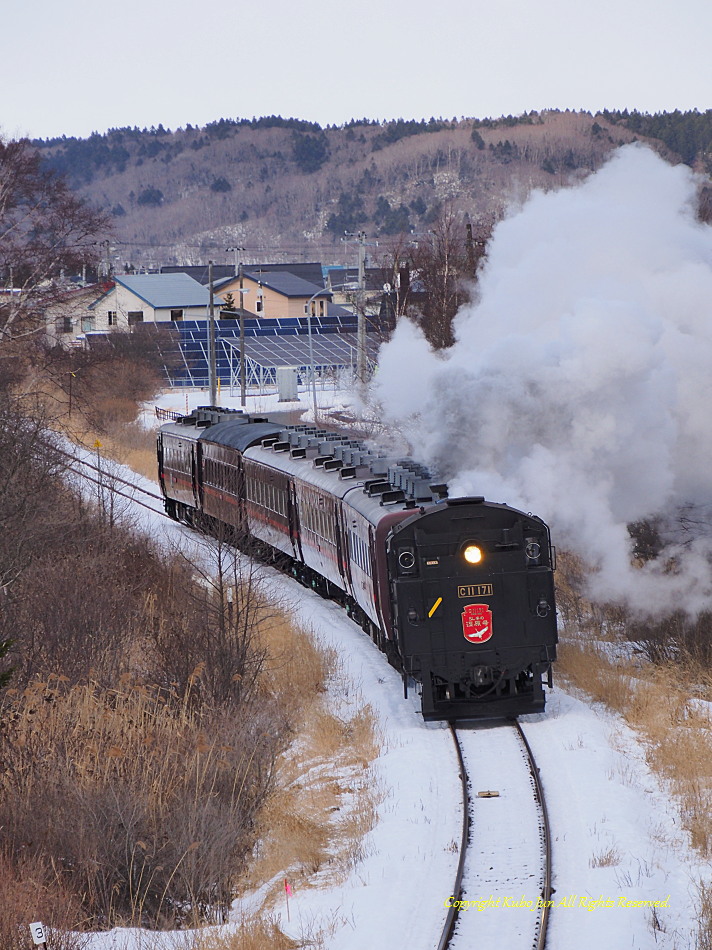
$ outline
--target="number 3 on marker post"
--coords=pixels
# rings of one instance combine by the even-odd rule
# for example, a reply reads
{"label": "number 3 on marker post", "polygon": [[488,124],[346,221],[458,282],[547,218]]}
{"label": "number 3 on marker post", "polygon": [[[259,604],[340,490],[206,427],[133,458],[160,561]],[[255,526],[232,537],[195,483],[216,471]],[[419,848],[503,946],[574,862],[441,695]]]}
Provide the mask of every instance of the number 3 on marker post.
{"label": "number 3 on marker post", "polygon": [[41,922],[34,922],[29,925],[34,944],[37,945],[46,945],[46,937],[43,925]]}

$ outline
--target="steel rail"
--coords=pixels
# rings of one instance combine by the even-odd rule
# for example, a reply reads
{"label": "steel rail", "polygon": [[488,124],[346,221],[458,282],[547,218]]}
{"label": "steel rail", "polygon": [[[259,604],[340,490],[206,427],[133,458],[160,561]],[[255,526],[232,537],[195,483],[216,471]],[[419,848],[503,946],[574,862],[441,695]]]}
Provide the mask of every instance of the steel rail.
{"label": "steel rail", "polygon": [[539,927],[535,946],[537,950],[544,950],[546,944],[552,888],[551,884],[552,864],[551,831],[545,797],[538,767],[531,747],[519,722],[514,720],[513,724],[525,749],[535,791],[535,796],[541,812],[541,826],[544,880],[542,884],[541,899],[542,906],[539,921]]}
{"label": "steel rail", "polygon": [[[534,791],[534,796],[540,811],[540,830],[542,842],[542,861],[543,879],[541,891],[541,906],[537,927],[535,950],[544,950],[546,944],[552,888],[551,883],[552,868],[551,851],[551,834],[547,807],[538,767],[531,747],[519,723],[515,719],[512,723],[522,744],[531,775]],[[462,900],[462,885],[467,847],[470,836],[470,804],[469,781],[461,748],[454,724],[449,724],[458,759],[463,797],[463,821],[460,854],[452,897],[453,902]],[[452,939],[459,912],[457,908],[451,906],[448,911],[439,942],[436,950],[447,950]]]}
{"label": "steel rail", "polygon": [[[452,897],[456,901],[460,901],[462,896],[462,882],[464,874],[466,855],[470,834],[470,804],[469,781],[462,753],[455,726],[450,722],[449,727],[454,744],[458,760],[462,790],[462,801],[463,814],[460,853]],[[451,940],[459,912],[456,907],[450,906],[446,918],[438,945],[436,950],[446,950]]]}

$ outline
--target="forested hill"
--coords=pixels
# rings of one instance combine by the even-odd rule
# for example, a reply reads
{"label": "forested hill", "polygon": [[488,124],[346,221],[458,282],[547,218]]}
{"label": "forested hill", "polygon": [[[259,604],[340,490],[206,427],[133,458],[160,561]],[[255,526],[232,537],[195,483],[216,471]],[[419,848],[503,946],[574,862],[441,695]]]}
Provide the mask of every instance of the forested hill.
{"label": "forested hill", "polygon": [[207,259],[230,245],[244,248],[242,259],[316,258],[336,262],[344,259],[343,232],[364,229],[374,239],[426,231],[446,206],[454,206],[474,222],[489,223],[534,187],[560,187],[599,167],[613,148],[635,140],[645,140],[672,161],[683,161],[706,173],[712,172],[712,110],[704,113],[665,113],[652,116],[633,112],[580,113],[551,111],[499,118],[377,122],[357,119],[337,128],[275,116],[247,120],[220,119],[201,128],[114,129],[82,139],[64,138],[33,142],[48,165],[67,175],[74,189],[114,216],[117,255],[135,263],[189,262]]}
{"label": "forested hill", "polygon": [[683,162],[708,175],[712,175],[712,109],[701,113],[697,111],[648,114],[624,111],[620,112],[603,111],[602,115],[610,122],[622,125],[638,135],[659,140]]}

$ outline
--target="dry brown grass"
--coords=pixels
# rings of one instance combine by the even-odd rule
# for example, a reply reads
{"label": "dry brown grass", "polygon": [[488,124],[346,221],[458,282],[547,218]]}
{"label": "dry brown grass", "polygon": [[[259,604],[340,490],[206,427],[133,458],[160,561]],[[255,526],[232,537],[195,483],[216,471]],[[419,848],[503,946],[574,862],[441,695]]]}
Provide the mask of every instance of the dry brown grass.
{"label": "dry brown grass", "polygon": [[273,622],[265,633],[274,662],[270,675],[301,705],[301,716],[293,744],[278,760],[276,788],[262,811],[260,825],[262,832],[254,861],[241,885],[245,891],[271,880],[272,884],[264,905],[269,908],[282,893],[284,876],[296,887],[322,886],[342,878],[363,857],[364,837],[375,823],[379,792],[372,777],[370,763],[379,754],[380,740],[372,711],[366,706],[343,718],[328,710],[327,683],[338,684],[340,675],[335,652],[318,648],[308,633],[289,624]]}
{"label": "dry brown grass", "polygon": [[264,728],[253,714],[248,723],[233,715],[207,714],[195,708],[190,696],[174,701],[162,690],[126,685],[109,691],[92,685],[68,686],[58,680],[34,684],[14,699],[2,739],[3,770],[0,782],[5,820],[11,831],[15,854],[35,851],[34,842],[42,842],[41,854],[53,856],[58,878],[80,896],[85,914],[109,926],[128,921],[136,925],[175,925],[188,912],[191,920],[208,919],[229,903],[232,884],[253,841],[253,823],[266,789],[263,779],[271,764],[265,757]]}
{"label": "dry brown grass", "polygon": [[621,856],[619,851],[615,846],[611,846],[595,854],[589,861],[589,866],[593,868],[608,867],[619,865]]}
{"label": "dry brown grass", "polygon": [[268,915],[260,918],[246,918],[240,921],[236,929],[228,933],[215,931],[203,933],[197,936],[193,950],[268,950],[297,950],[300,944],[285,935],[274,918]]}
{"label": "dry brown grass", "polygon": [[[712,857],[712,726],[707,710],[690,700],[690,690],[683,686],[686,677],[677,666],[639,668],[628,664],[611,662],[596,646],[580,642],[563,643],[560,655],[559,672],[569,683],[617,712],[644,739],[648,764],[668,781],[679,802],[683,827],[690,833],[692,845],[706,858]],[[687,675],[695,675],[688,669]]]}
{"label": "dry brown grass", "polygon": [[[242,920],[237,931],[227,936],[217,930],[196,935],[195,950],[243,948],[290,948],[296,945],[280,932],[269,912],[283,892],[283,879],[287,875],[294,887],[318,886],[343,877],[364,856],[364,837],[375,823],[378,794],[371,776],[370,763],[379,751],[379,739],[370,708],[362,708],[341,717],[328,711],[327,687],[340,676],[335,653],[317,647],[311,635],[295,626],[285,614],[266,606],[258,622],[258,646],[267,656],[257,687],[257,700],[266,707],[284,710],[284,721],[294,740],[277,760],[273,791],[254,813],[254,859],[240,880],[240,891],[271,884],[262,912],[252,920]],[[102,443],[102,454],[155,479],[155,436],[132,423],[131,407],[120,397],[103,405],[99,427],[76,412],[65,414],[66,428],[73,439],[90,448],[97,439]],[[145,748],[130,749],[124,736],[101,743],[105,753],[90,767],[103,775],[108,758],[111,770],[119,767],[147,774]],[[335,926],[333,920],[313,924],[309,944],[319,945],[327,932]],[[150,749],[158,749],[159,743],[151,742]],[[97,743],[88,743],[96,751]]]}
{"label": "dry brown grass", "polygon": [[66,434],[75,444],[93,450],[97,441],[101,443],[100,455],[128,467],[149,480],[157,481],[156,432],[144,428],[138,423],[133,421],[120,423],[107,431],[102,431],[80,419],[74,419],[69,423],[65,424],[64,429]]}
{"label": "dry brown grass", "polygon": [[625,715],[631,700],[631,677],[636,671],[627,666],[621,666],[613,662],[595,645],[578,640],[574,641],[561,641],[557,654],[557,671],[559,676],[563,676],[573,685],[583,690],[592,698]]}
{"label": "dry brown grass", "polygon": [[712,950],[712,886],[702,883],[698,887],[698,900],[700,909],[700,913],[698,921],[698,926],[696,950]]}
{"label": "dry brown grass", "polygon": [[[630,669],[618,668],[594,648],[564,644],[559,671],[570,683],[621,714],[625,720],[643,739],[648,765],[666,780],[678,804],[681,826],[689,833],[691,845],[708,861],[712,855],[712,726],[708,711],[690,704],[689,691],[673,685],[680,676],[680,669],[671,665],[663,669],[637,670],[634,677]],[[698,950],[712,950],[712,889],[700,884],[698,890],[697,931]],[[598,855],[591,866],[603,866],[605,855]]]}
{"label": "dry brown grass", "polygon": [[[643,740],[647,761],[651,768],[667,782],[678,804],[682,827],[688,832],[692,846],[706,859],[712,858],[712,723],[709,711],[698,699],[709,701],[712,697],[712,674],[708,668],[691,659],[656,663],[633,660],[612,660],[604,648],[604,641],[628,640],[630,634],[620,611],[607,611],[605,607],[594,608],[576,592],[580,589],[580,562],[564,559],[565,576],[558,579],[565,623],[559,654],[558,673],[572,686],[617,712]],[[712,950],[712,889],[702,883],[698,889],[697,950]],[[597,855],[593,860],[606,860],[607,855]]]}

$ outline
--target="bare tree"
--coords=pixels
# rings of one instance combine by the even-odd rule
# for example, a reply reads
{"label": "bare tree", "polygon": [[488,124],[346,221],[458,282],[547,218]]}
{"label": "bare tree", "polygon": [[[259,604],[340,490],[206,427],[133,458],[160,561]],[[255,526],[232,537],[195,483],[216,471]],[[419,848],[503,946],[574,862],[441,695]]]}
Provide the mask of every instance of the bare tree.
{"label": "bare tree", "polygon": [[99,241],[108,229],[108,219],[75,196],[62,178],[43,168],[40,157],[27,140],[5,142],[0,139],[0,280],[9,290],[0,300],[0,345],[32,333],[42,326],[41,313],[43,306],[56,295],[56,283],[64,272],[69,274],[97,261],[100,249]]}
{"label": "bare tree", "polygon": [[59,475],[64,467],[61,457],[53,450],[42,423],[21,413],[10,403],[0,399],[0,592],[6,595],[13,584],[46,543],[48,538],[62,521],[62,515],[57,508],[54,497]]}
{"label": "bare tree", "polygon": [[493,225],[493,218],[473,228],[466,216],[446,207],[440,214],[427,233],[400,237],[382,262],[384,278],[392,287],[391,302],[395,318],[405,315],[412,317],[421,327],[431,345],[437,350],[453,345],[452,323],[455,315],[462,306],[470,301],[471,294]]}
{"label": "bare tree", "polygon": [[237,707],[251,700],[259,676],[265,663],[266,653],[258,638],[258,628],[272,613],[260,579],[261,569],[257,562],[239,552],[234,546],[235,537],[230,527],[215,523],[199,537],[198,550],[176,552],[170,615],[165,610],[151,627],[157,666],[166,682],[174,683],[180,695],[187,696],[192,693],[217,706],[231,705]]}

